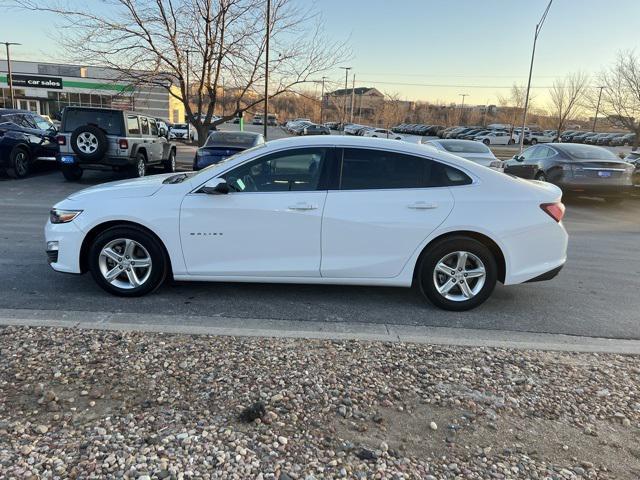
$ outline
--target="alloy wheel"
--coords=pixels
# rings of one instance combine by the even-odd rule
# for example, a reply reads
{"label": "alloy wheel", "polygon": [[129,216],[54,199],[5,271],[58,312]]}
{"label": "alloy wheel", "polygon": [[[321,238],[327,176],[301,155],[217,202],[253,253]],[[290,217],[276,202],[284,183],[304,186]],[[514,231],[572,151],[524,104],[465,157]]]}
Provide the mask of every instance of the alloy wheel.
{"label": "alloy wheel", "polygon": [[152,269],[152,262],[150,254],[144,246],[137,241],[125,238],[120,238],[109,242],[101,249],[98,262],[100,271],[105,280],[114,286],[123,289],[128,290],[140,287],[149,279]]}
{"label": "alloy wheel", "polygon": [[28,162],[27,155],[21,151],[16,154],[15,159],[15,170],[18,176],[21,177],[26,175],[28,171]]}
{"label": "alloy wheel", "polygon": [[434,285],[439,294],[450,301],[461,302],[466,301],[476,296],[482,289],[485,283],[486,275],[486,269],[481,259],[474,254],[466,251],[456,251],[447,254],[438,261],[433,272],[433,279]]}
{"label": "alloy wheel", "polygon": [[92,154],[97,150],[98,146],[98,139],[93,133],[89,132],[82,132],[77,138],[76,143],[78,147],[83,153],[88,154]]}
{"label": "alloy wheel", "polygon": [[137,167],[137,173],[138,177],[144,177],[146,173],[146,166],[143,158],[139,158],[138,160]]}

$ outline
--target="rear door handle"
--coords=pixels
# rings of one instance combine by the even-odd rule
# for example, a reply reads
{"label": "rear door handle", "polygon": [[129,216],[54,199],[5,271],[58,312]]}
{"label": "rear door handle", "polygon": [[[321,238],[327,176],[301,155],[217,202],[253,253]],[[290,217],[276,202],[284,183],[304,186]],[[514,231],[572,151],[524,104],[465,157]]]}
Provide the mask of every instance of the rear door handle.
{"label": "rear door handle", "polygon": [[430,209],[434,209],[438,207],[438,205],[434,203],[430,203],[419,201],[421,202],[416,202],[412,204],[408,205],[408,208],[413,209],[423,210]]}
{"label": "rear door handle", "polygon": [[316,205],[309,204],[305,203],[297,203],[299,204],[292,205],[287,208],[290,210],[300,210],[298,211],[314,210],[318,208]]}

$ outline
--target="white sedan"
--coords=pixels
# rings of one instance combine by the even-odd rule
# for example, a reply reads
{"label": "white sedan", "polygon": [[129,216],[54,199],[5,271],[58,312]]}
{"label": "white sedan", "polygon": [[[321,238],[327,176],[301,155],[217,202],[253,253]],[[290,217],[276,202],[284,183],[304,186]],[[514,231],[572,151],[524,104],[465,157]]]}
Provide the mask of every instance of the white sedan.
{"label": "white sedan", "polygon": [[475,136],[473,141],[479,141],[487,145],[509,145],[514,143],[510,134],[506,132],[498,131],[497,132],[493,132],[482,135]]}
{"label": "white sedan", "polygon": [[553,278],[565,263],[568,236],[561,222],[564,212],[560,189],[550,183],[532,182],[501,174],[465,159],[419,145],[383,139],[337,136],[317,136],[276,140],[245,151],[198,172],[159,175],[98,185],[73,194],[53,207],[45,229],[46,246],[50,264],[56,271],[80,274],[88,271],[105,291],[122,296],[139,296],[156,290],[169,275],[177,280],[367,285],[408,287],[415,285],[433,304],[448,310],[469,310],[487,300],[498,280],[506,285]]}
{"label": "white sedan", "polygon": [[443,139],[435,139],[431,140],[423,141],[423,144],[455,155],[501,172],[504,172],[503,162],[499,160],[487,146],[471,140]]}
{"label": "white sedan", "polygon": [[402,136],[388,129],[374,128],[365,132],[363,136],[367,137],[376,138],[386,138],[398,140],[402,140]]}

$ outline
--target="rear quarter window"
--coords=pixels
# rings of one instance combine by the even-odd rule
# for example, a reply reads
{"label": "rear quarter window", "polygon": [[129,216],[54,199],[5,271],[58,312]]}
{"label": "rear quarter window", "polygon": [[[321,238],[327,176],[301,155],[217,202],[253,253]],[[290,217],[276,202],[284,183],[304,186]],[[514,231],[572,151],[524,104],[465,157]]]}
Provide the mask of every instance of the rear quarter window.
{"label": "rear quarter window", "polygon": [[77,127],[88,125],[93,125],[100,128],[110,135],[123,135],[123,117],[121,112],[105,110],[85,110],[72,109],[64,111],[62,130],[64,132],[73,132]]}

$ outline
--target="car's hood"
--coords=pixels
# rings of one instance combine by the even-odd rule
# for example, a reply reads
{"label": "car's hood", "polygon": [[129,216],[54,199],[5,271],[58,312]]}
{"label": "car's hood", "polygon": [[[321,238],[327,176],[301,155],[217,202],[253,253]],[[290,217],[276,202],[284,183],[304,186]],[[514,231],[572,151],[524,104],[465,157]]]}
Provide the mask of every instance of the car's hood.
{"label": "car's hood", "polygon": [[106,183],[87,188],[72,194],[68,198],[71,200],[80,200],[89,196],[103,195],[109,198],[131,198],[151,196],[161,188],[164,180],[169,177],[175,175],[175,173],[169,173],[167,174],[153,175],[140,178],[111,182]]}

